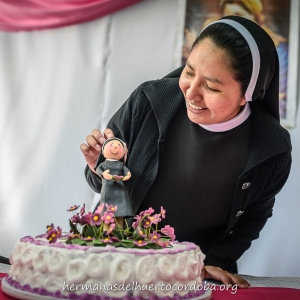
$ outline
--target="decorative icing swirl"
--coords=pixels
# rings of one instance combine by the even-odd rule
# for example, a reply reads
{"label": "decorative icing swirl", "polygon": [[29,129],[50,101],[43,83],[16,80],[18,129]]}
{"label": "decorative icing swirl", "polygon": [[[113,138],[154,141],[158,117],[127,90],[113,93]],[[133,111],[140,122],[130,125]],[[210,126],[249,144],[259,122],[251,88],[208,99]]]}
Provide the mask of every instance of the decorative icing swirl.
{"label": "decorative icing swirl", "polygon": [[86,262],[82,259],[78,259],[80,258],[72,260],[71,261],[67,267],[66,272],[66,279],[68,282],[75,283],[82,283],[86,276]]}
{"label": "decorative icing swirl", "polygon": [[147,255],[138,259],[136,266],[136,270],[135,271],[137,280],[142,284],[149,284],[155,280],[156,274],[156,268],[155,263],[152,256],[151,255]]}
{"label": "decorative icing swirl", "polygon": [[122,283],[124,281],[128,280],[131,274],[132,266],[131,267],[131,262],[128,255],[120,254],[115,254],[114,258],[110,265],[110,270],[109,274],[110,282]]}
{"label": "decorative icing swirl", "polygon": [[86,271],[87,275],[91,277],[95,277],[99,278],[103,277],[108,270],[108,262],[109,264],[108,257],[110,256],[109,254],[100,256],[96,254],[91,254],[87,260],[87,266]]}
{"label": "decorative icing swirl", "polygon": [[174,274],[174,270],[173,263],[169,257],[168,256],[159,257],[157,264],[158,268],[158,269],[160,273],[161,278],[165,280],[168,280],[172,278]]}

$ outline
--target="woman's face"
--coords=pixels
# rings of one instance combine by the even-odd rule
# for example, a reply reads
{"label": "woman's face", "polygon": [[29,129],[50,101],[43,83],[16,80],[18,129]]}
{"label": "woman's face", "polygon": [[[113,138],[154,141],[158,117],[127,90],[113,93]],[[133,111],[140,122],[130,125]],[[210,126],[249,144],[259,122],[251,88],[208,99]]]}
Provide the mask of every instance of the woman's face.
{"label": "woman's face", "polygon": [[230,68],[230,61],[225,51],[217,48],[209,39],[205,39],[194,47],[188,59],[179,81],[179,85],[184,95],[186,101],[188,118],[193,122],[199,124],[207,125],[224,122],[232,118],[238,114],[241,108],[246,102],[245,97],[241,95],[241,85],[233,77],[233,73]]}

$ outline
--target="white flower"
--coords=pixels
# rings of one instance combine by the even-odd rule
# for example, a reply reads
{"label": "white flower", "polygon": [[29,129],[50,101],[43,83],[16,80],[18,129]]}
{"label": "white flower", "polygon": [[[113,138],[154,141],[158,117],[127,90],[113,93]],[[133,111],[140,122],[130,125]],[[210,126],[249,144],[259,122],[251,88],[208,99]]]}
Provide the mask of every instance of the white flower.
{"label": "white flower", "polygon": [[32,265],[32,261],[35,257],[36,255],[35,248],[36,246],[32,244],[28,243],[26,243],[26,244],[23,248],[22,254],[21,255],[21,259],[22,263],[28,267],[31,267]]}
{"label": "white flower", "polygon": [[52,254],[49,258],[47,262],[48,266],[48,270],[52,273],[60,275],[63,275],[65,272],[67,265],[69,262],[67,250],[63,249],[54,249]]}
{"label": "white flower", "polygon": [[165,280],[171,279],[174,274],[173,262],[171,260],[168,256],[163,256],[158,259],[158,264],[157,262],[159,273],[160,271],[161,278]]}
{"label": "white flower", "polygon": [[124,281],[128,280],[131,274],[132,265],[128,255],[121,254],[119,255],[113,259],[110,265],[110,275],[109,273],[110,282],[121,283]]}
{"label": "white flower", "polygon": [[185,279],[188,277],[189,273],[189,267],[188,267],[186,254],[180,254],[182,255],[178,255],[176,258],[174,266],[175,270],[175,276],[179,279]]}
{"label": "white flower", "polygon": [[66,278],[68,282],[75,283],[82,283],[86,276],[86,261],[85,261],[81,259],[75,259],[71,261],[67,267],[66,272]]}
{"label": "white flower", "polygon": [[49,249],[47,248],[41,248],[37,253],[37,255],[32,261],[33,268],[38,271],[42,272],[46,272],[48,270],[48,266],[49,253]]}
{"label": "white flower", "polygon": [[188,259],[189,272],[189,276],[191,279],[195,279],[196,277],[200,275],[201,266],[200,262],[198,262],[191,254]]}
{"label": "white flower", "polygon": [[150,284],[155,279],[156,275],[156,270],[155,263],[151,255],[149,255],[138,259],[135,272],[136,273],[136,277],[139,283],[144,284]]}
{"label": "white flower", "polygon": [[[157,289],[156,291],[156,295],[161,298],[168,296],[168,297],[173,298],[174,296],[174,291],[172,289],[172,284],[169,285],[167,283],[163,282],[159,282],[156,284],[159,284]],[[171,288],[169,288],[170,286],[171,285]]]}
{"label": "white flower", "polygon": [[104,254],[100,253],[102,254],[96,254],[90,255],[88,259],[87,260],[87,267],[86,272],[88,276],[93,277],[101,278],[106,273],[108,269],[108,265],[109,261],[108,260],[109,254]]}

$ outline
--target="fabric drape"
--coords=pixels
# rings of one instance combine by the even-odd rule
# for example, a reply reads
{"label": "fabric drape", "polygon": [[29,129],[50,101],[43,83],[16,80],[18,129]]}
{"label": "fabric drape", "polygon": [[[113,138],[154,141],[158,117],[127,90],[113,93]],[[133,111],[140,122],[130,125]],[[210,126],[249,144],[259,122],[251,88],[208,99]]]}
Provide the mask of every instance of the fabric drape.
{"label": "fabric drape", "polygon": [[60,27],[89,21],[115,12],[128,6],[143,0],[88,0],[84,1],[80,0],[21,0],[0,0],[0,30],[12,32],[17,31],[25,31],[46,29]]}

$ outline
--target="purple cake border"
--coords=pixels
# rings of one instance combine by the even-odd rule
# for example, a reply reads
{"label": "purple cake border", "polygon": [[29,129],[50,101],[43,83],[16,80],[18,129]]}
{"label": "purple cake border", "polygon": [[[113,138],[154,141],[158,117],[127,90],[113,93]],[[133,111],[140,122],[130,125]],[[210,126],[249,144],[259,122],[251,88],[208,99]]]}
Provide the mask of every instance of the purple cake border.
{"label": "purple cake border", "polygon": [[172,298],[168,296],[163,297],[153,296],[148,297],[150,298],[146,298],[139,296],[133,297],[127,296],[120,298],[113,297],[102,295],[93,295],[86,293],[81,294],[83,295],[78,295],[75,293],[71,293],[67,296],[62,294],[59,290],[54,292],[50,292],[43,288],[32,288],[27,284],[23,286],[18,282],[14,280],[8,276],[3,279],[11,286],[16,289],[27,292],[33,294],[53,297],[61,299],[89,300],[118,300],[122,299],[129,300],[174,300],[191,299],[202,296],[207,290],[202,289],[195,292],[190,292],[183,297],[176,295]]}
{"label": "purple cake border", "polygon": [[[125,253],[138,255],[153,254],[161,253],[164,254],[175,254],[193,250],[200,249],[198,246],[193,243],[187,242],[182,242],[180,243],[176,242],[172,243],[174,244],[186,245],[185,249],[166,248],[162,249],[139,249],[135,250],[134,248],[117,248],[113,246],[108,245],[104,247],[96,246],[86,246],[71,244],[65,244],[61,242],[58,242],[54,244],[51,244],[48,242],[40,240],[37,240],[31,236],[26,236],[20,239],[21,242],[26,242],[37,245],[46,245],[50,247],[69,249],[76,250],[83,250],[92,253],[108,252]],[[43,237],[45,235],[41,235],[37,238]],[[126,251],[123,250],[126,249]]]}

